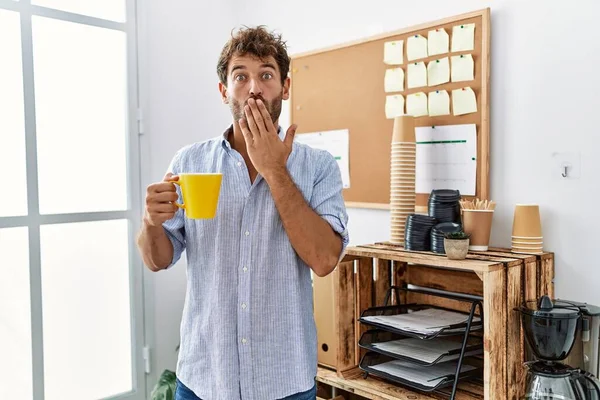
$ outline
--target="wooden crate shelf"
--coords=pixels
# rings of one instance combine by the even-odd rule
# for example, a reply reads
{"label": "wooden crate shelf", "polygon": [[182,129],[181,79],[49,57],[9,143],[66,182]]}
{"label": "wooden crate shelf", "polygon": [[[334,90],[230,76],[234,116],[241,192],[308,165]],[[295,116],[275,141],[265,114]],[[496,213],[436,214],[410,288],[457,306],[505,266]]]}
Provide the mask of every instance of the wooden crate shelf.
{"label": "wooden crate shelf", "polygon": [[[317,381],[353,394],[365,399],[382,400],[417,400],[444,399],[444,396],[433,394],[425,394],[420,392],[416,392],[390,383],[373,376],[364,379],[361,369],[356,368],[352,369],[342,377],[338,376],[335,371],[319,367],[317,374]],[[459,385],[459,390],[457,394],[457,400],[479,400],[483,399],[483,386],[472,383],[468,383]]]}
{"label": "wooden crate shelf", "polygon": [[[536,299],[541,294],[553,295],[554,253],[532,255],[511,253],[508,249],[493,248],[486,252],[470,252],[465,260],[450,260],[446,256],[430,252],[408,251],[388,243],[373,244],[347,247],[345,256],[332,274],[328,277],[315,279],[315,289],[322,287],[325,281],[334,299],[329,341],[334,347],[328,354],[324,354],[321,344],[323,330],[317,317],[320,365],[334,369],[326,376],[336,375],[338,384],[349,378],[356,384],[362,379],[358,365],[365,350],[358,348],[358,342],[362,334],[367,328],[358,322],[361,313],[369,307],[381,305],[389,286],[408,284],[483,297],[484,331],[484,366],[482,399],[518,399],[522,396],[525,373],[523,363],[526,359],[525,345],[518,312],[514,311],[523,301]],[[408,292],[405,298],[391,300],[392,304],[408,301],[435,305],[465,311],[465,304],[449,299],[442,299],[424,294]],[[396,388],[385,396],[366,398],[404,399],[436,398],[428,394],[418,394],[424,397],[401,397],[406,390],[390,383],[385,384]],[[322,306],[316,302],[315,310]]]}

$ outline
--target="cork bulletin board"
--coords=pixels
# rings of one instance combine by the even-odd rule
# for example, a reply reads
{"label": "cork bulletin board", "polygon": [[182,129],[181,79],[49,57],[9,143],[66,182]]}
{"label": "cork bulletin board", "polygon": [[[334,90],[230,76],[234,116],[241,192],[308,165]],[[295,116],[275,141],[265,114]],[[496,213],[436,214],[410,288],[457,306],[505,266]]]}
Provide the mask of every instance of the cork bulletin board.
{"label": "cork bulletin board", "polygon": [[[386,95],[400,94],[405,100],[412,94],[423,92],[429,96],[433,92],[445,90],[449,95],[454,90],[464,90],[469,88],[474,92],[476,109],[466,114],[456,115],[451,98],[448,115],[423,115],[415,118],[415,127],[475,124],[477,146],[475,195],[463,197],[489,199],[489,118],[490,12],[488,8],[456,16],[329,48],[293,55],[291,65],[291,122],[299,125],[297,134],[345,129],[349,132],[350,187],[342,191],[347,207],[388,209],[390,201],[390,151],[393,120],[386,112]],[[433,86],[409,88],[407,71],[409,63],[422,62],[426,65],[437,60],[460,55],[473,58],[473,79],[466,81],[451,81]],[[451,45],[447,53],[434,55],[411,60],[407,57],[408,38],[420,35],[426,39],[432,30],[445,30],[452,44],[453,28],[474,24],[473,48],[469,50],[452,51]],[[403,63],[398,65],[389,65],[384,62],[384,46],[390,41],[403,41]],[[386,70],[392,68],[403,68],[404,87],[396,93],[386,92],[384,85]],[[426,209],[429,193],[417,193],[416,202],[417,210]]]}

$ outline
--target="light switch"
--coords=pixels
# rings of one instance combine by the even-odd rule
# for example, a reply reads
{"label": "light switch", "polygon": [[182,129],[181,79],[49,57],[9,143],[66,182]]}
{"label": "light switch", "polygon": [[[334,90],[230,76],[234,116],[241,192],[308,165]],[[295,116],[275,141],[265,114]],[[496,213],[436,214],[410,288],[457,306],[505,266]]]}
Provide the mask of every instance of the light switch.
{"label": "light switch", "polygon": [[552,176],[556,179],[579,179],[581,175],[581,157],[580,152],[556,152],[552,154]]}

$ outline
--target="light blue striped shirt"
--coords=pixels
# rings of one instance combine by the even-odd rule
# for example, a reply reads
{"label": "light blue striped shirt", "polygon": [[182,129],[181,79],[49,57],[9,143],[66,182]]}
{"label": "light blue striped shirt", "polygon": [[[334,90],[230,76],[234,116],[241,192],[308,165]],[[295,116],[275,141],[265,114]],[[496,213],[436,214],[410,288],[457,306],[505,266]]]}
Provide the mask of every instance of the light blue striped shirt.
{"label": "light blue striped shirt", "polygon": [[[169,171],[175,174],[186,172],[223,172],[223,177],[216,218],[207,220],[186,219],[182,210],[163,225],[174,247],[174,256],[170,267],[179,259],[184,249],[187,253],[187,289],[181,324],[181,344],[177,368],[177,377],[202,400],[268,400],[281,398],[311,389],[315,382],[317,363],[317,343],[314,319],[311,270],[296,254],[285,231],[267,183],[259,174],[252,185],[247,168],[241,154],[231,148],[227,139],[232,127],[216,138],[184,147],[173,158]],[[342,196],[342,179],[337,163],[330,153],[295,142],[287,164],[290,175],[309,205],[341,235],[344,250],[349,242],[347,230],[348,218]],[[281,139],[285,134],[279,129]]]}

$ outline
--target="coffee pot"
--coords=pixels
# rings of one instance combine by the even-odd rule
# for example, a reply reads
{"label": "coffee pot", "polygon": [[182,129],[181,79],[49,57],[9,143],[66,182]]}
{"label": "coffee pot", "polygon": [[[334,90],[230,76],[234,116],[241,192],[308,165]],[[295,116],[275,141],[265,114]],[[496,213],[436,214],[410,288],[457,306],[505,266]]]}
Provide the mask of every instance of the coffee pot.
{"label": "coffee pot", "polygon": [[526,340],[536,359],[525,364],[527,368],[527,382],[525,398],[531,400],[548,400],[552,399],[571,400],[600,400],[600,383],[594,375],[577,367],[572,367],[562,363],[569,355],[573,347],[578,330],[586,328],[582,322],[584,313],[582,304],[563,300],[552,300],[547,296],[542,296],[539,300],[526,302],[517,309],[520,313]]}

